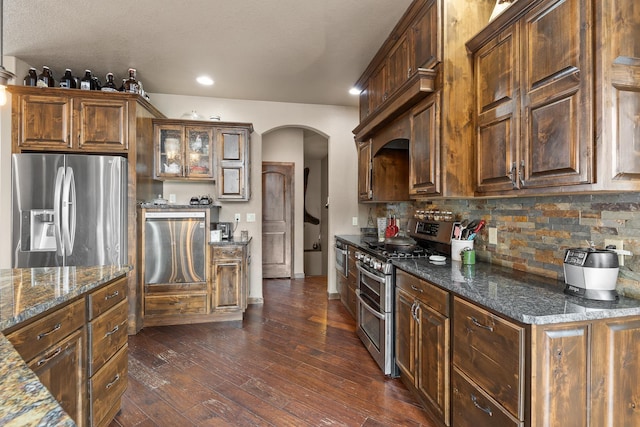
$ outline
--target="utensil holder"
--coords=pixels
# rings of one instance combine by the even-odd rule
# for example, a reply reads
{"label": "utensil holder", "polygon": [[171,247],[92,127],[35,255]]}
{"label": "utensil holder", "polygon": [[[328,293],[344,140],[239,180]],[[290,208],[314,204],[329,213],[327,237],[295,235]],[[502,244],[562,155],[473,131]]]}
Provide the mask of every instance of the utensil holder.
{"label": "utensil holder", "polygon": [[454,261],[462,261],[461,253],[465,248],[472,249],[474,248],[474,240],[466,240],[453,239],[451,242],[451,259]]}

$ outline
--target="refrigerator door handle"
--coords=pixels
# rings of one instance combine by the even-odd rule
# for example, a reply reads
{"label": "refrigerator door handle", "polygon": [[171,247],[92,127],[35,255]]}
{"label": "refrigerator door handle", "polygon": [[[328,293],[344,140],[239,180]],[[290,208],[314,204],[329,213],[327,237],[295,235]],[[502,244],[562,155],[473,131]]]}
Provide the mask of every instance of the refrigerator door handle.
{"label": "refrigerator door handle", "polygon": [[65,176],[62,197],[62,222],[65,253],[68,256],[72,254],[75,240],[76,222],[76,195],[74,173],[72,168],[68,167],[67,166]]}
{"label": "refrigerator door handle", "polygon": [[61,220],[61,206],[62,190],[65,172],[63,167],[58,167],[56,175],[54,190],[54,222],[56,246],[56,251],[58,256],[64,256],[64,251],[62,239]]}

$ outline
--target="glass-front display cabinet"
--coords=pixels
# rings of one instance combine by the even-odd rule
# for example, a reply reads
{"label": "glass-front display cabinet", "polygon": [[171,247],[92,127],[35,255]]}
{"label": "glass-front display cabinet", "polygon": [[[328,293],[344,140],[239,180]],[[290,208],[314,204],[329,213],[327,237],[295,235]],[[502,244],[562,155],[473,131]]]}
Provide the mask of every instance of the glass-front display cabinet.
{"label": "glass-front display cabinet", "polygon": [[213,138],[213,128],[204,126],[173,124],[160,124],[154,123],[156,159],[155,174],[156,179],[195,179],[214,180],[213,165],[214,165],[212,144]]}

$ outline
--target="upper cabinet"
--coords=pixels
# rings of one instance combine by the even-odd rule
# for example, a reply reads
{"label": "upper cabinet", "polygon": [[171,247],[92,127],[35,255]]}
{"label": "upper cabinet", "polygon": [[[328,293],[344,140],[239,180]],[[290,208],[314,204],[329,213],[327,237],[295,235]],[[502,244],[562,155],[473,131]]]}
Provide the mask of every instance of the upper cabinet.
{"label": "upper cabinet", "polygon": [[250,184],[249,180],[250,164],[250,135],[253,130],[253,124],[169,119],[156,119],[154,124],[155,168],[155,178],[163,180],[215,180],[217,187],[217,198],[221,200],[245,201],[250,199]]}
{"label": "upper cabinet", "polygon": [[249,144],[252,125],[241,126],[225,127],[217,130],[218,175],[218,199],[233,201],[245,201],[250,199],[250,177],[249,173],[250,169],[250,149]]}
{"label": "upper cabinet", "polygon": [[12,127],[13,151],[60,151],[71,152],[75,151],[107,153],[126,153],[129,148],[129,119],[131,96],[127,95],[75,90],[48,89],[18,86],[11,86],[12,100]]}
{"label": "upper cabinet", "polygon": [[[464,0],[415,0],[407,11],[358,82],[358,86],[368,91],[360,99],[360,123],[354,132],[357,143],[373,139],[371,185],[375,199],[382,176],[390,174],[390,169],[377,168],[376,157],[382,152],[379,148],[395,141],[399,137],[395,129],[398,120],[406,117],[408,131],[400,137],[408,141],[408,165],[400,182],[406,182],[408,188],[394,197],[394,201],[438,197],[467,197],[473,195],[473,124],[473,81],[472,64],[465,48],[465,42],[487,23],[496,0],[483,0],[471,2]],[[386,71],[384,91],[380,90],[383,71]]]}
{"label": "upper cabinet", "polygon": [[573,191],[628,190],[637,191],[640,187],[640,153],[637,142],[640,138],[637,120],[640,110],[640,47],[626,41],[640,38],[640,12],[623,1],[555,0],[517,1],[466,44],[474,59],[476,104],[476,195],[515,194],[537,194]]}
{"label": "upper cabinet", "polygon": [[214,180],[213,131],[213,126],[167,123],[163,120],[154,122],[155,146],[156,158],[155,167],[156,179],[179,179],[180,178]]}

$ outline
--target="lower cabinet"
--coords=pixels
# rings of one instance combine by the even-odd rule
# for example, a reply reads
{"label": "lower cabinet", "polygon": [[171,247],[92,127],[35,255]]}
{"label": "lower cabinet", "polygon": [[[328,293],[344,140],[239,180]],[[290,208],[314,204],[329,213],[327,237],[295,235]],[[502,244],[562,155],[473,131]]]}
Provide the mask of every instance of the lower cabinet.
{"label": "lower cabinet", "polygon": [[396,282],[396,362],[400,370],[403,382],[416,393],[425,406],[445,425],[450,425],[450,366],[449,362],[450,346],[449,293],[425,281],[397,269]]}
{"label": "lower cabinet", "polygon": [[78,426],[108,426],[120,408],[121,398],[127,386],[127,337],[128,303],[127,299],[128,277],[123,277],[99,288],[34,320],[10,330],[3,331],[16,350]]}
{"label": "lower cabinet", "polygon": [[241,321],[242,315],[247,306],[247,272],[248,246],[239,244],[237,245],[212,246],[211,255],[211,284],[212,312],[220,314],[225,313],[236,316]]}
{"label": "lower cabinet", "polygon": [[356,289],[358,285],[358,271],[356,267],[355,247],[347,245],[347,251],[348,255],[347,260],[348,265],[347,268],[347,276],[345,277],[340,271],[336,270],[336,284],[341,301],[353,318],[355,319],[356,315]]}

